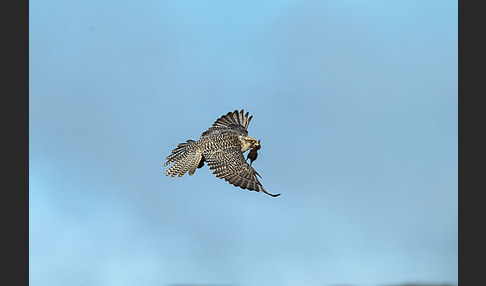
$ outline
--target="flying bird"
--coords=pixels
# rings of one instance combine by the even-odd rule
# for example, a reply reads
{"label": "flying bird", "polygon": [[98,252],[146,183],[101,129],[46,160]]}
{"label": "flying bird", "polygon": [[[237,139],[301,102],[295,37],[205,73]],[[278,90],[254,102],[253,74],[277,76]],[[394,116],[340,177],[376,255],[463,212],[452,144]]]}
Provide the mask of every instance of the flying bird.
{"label": "flying bird", "polygon": [[271,196],[276,197],[280,195],[268,193],[259,181],[257,176],[261,177],[245,159],[243,153],[251,149],[259,147],[259,141],[252,137],[248,136],[247,128],[253,116],[249,116],[249,113],[244,114],[244,110],[240,111],[236,110],[233,112],[229,112],[217,119],[209,129],[202,133],[199,140],[195,141],[190,139],[183,143],[181,143],[166,157],[167,161],[164,166],[174,163],[165,173],[168,176],[174,177],[176,176],[181,177],[188,172],[191,177],[197,169],[203,167],[205,162],[216,176],[226,181],[235,186],[253,191],[262,192]]}

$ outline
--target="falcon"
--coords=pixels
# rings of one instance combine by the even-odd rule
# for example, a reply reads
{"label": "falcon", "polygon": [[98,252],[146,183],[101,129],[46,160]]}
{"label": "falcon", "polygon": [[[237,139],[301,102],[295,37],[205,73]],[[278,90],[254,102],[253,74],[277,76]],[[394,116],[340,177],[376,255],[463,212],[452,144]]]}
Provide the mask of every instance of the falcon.
{"label": "falcon", "polygon": [[247,128],[253,116],[249,116],[249,113],[244,113],[244,110],[236,110],[233,112],[229,112],[217,119],[209,129],[202,133],[199,140],[195,141],[190,139],[183,143],[178,144],[176,148],[166,157],[167,161],[164,166],[174,163],[165,173],[168,176],[174,177],[176,176],[181,177],[188,172],[191,177],[197,169],[203,167],[205,162],[216,177],[223,179],[234,186],[253,191],[262,192],[271,196],[276,197],[280,195],[267,192],[256,176],[261,177],[245,159],[243,154],[251,149],[259,150],[259,142],[255,138],[248,136]]}

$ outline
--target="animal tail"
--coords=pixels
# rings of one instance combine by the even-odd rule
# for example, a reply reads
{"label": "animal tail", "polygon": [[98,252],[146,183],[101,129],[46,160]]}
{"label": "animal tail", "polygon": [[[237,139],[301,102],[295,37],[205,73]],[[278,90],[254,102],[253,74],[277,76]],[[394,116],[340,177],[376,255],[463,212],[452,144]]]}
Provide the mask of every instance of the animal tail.
{"label": "animal tail", "polygon": [[171,155],[167,156],[167,161],[164,166],[174,163],[165,173],[168,176],[174,177],[177,176],[181,177],[188,172],[191,177],[196,170],[200,163],[202,156],[202,152],[196,148],[191,148],[196,141],[188,139],[185,143],[181,143],[173,150]]}

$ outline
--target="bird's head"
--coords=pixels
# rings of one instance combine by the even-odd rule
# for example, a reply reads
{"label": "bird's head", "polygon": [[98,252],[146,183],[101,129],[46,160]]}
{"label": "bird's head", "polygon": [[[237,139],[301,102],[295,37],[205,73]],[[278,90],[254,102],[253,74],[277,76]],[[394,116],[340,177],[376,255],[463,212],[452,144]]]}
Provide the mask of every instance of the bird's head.
{"label": "bird's head", "polygon": [[259,146],[259,143],[255,138],[247,136],[241,136],[239,137],[241,144],[241,148],[242,152],[246,152],[247,150],[251,149],[256,146]]}

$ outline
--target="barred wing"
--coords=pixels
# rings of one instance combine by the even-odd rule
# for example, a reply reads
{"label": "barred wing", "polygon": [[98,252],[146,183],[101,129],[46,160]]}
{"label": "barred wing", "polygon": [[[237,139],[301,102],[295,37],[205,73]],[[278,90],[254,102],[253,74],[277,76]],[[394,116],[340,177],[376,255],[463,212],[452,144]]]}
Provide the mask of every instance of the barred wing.
{"label": "barred wing", "polygon": [[213,173],[219,178],[223,179],[232,184],[241,188],[260,192],[261,191],[271,196],[279,196],[280,194],[273,195],[267,192],[257,178],[258,173],[247,163],[240,149],[236,146],[232,146],[212,152],[205,153],[204,157]]}
{"label": "barred wing", "polygon": [[229,112],[225,115],[222,116],[216,120],[210,128],[201,135],[201,138],[207,136],[220,134],[228,132],[235,133],[233,134],[244,136],[248,136],[248,132],[247,129],[250,122],[253,116],[249,116],[248,111],[245,115],[244,110],[240,111],[236,110],[233,112]]}

